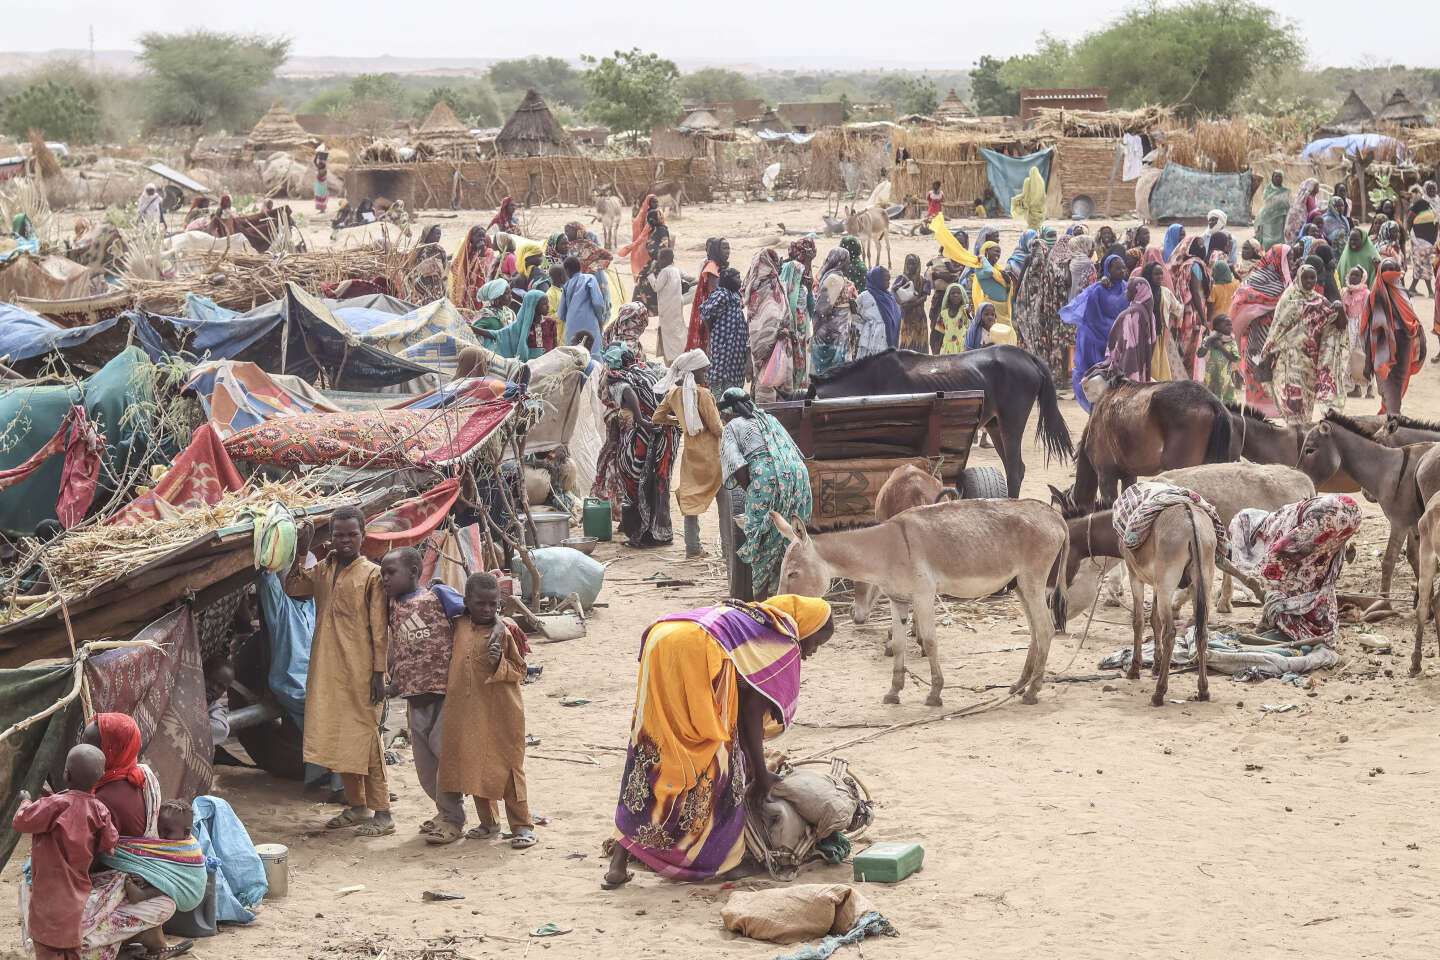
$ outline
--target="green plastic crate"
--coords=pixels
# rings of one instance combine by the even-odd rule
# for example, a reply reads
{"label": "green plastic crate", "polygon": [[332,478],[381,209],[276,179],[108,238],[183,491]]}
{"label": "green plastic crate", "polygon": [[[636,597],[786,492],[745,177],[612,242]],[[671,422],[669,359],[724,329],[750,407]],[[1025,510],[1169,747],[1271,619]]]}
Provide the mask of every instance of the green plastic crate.
{"label": "green plastic crate", "polygon": [[924,856],[923,846],[915,843],[881,842],[873,845],[853,858],[853,876],[856,881],[867,882],[897,883],[921,869]]}

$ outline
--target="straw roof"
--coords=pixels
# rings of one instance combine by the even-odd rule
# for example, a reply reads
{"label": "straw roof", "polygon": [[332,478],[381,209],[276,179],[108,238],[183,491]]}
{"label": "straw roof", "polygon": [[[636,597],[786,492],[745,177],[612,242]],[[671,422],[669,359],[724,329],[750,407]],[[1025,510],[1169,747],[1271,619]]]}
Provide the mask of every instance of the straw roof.
{"label": "straw roof", "polygon": [[580,154],[578,148],[556,120],[541,96],[533,89],[528,92],[498,135],[495,142],[497,153],[503,156],[529,157],[546,156],[571,156]]}
{"label": "straw roof", "polygon": [[1030,126],[1035,132],[1070,137],[1119,137],[1126,133],[1143,134],[1162,128],[1170,119],[1168,112],[1159,106],[1149,106],[1129,111],[1120,110],[1094,111],[1063,108],[1036,108]]}
{"label": "straw roof", "polygon": [[247,140],[248,145],[258,149],[288,149],[310,142],[311,137],[280,100],[276,100],[264,116],[260,119],[252,130]]}
{"label": "straw roof", "polygon": [[1425,117],[1424,112],[1407,98],[1401,89],[1396,89],[1379,112],[1378,119],[1401,124],[1424,122]]}
{"label": "straw roof", "polygon": [[972,115],[970,108],[958,95],[956,89],[952,87],[945,98],[939,103],[934,113],[937,118],[943,119],[967,117]]}
{"label": "straw roof", "polygon": [[477,140],[463,124],[444,100],[439,100],[435,105],[415,135],[417,147],[433,155],[460,157],[473,157],[477,152]]}
{"label": "straw roof", "polygon": [[1374,113],[1364,102],[1356,90],[1352,88],[1338,112],[1336,119],[1336,123],[1364,123],[1374,119]]}

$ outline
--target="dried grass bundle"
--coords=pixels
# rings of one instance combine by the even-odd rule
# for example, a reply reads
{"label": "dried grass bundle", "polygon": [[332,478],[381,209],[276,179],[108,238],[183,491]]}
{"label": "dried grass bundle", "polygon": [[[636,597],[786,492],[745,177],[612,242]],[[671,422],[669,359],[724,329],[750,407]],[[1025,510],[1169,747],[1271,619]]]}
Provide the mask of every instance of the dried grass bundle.
{"label": "dried grass bundle", "polygon": [[1164,127],[1171,121],[1170,113],[1162,107],[1152,105],[1132,110],[1095,111],[1059,108],[1038,108],[1030,126],[1034,133],[1053,136],[1076,137],[1119,137],[1126,133],[1146,134]]}
{"label": "dried grass bundle", "polygon": [[17,214],[24,214],[28,216],[42,247],[58,244],[60,240],[59,229],[42,183],[32,178],[22,177],[8,181],[0,191],[0,223],[7,230]]}

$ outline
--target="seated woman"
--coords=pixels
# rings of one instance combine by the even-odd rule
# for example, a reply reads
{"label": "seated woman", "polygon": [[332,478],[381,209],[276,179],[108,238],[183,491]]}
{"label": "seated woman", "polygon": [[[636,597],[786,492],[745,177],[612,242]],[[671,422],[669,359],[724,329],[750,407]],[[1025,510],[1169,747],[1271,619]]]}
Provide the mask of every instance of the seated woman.
{"label": "seated woman", "polygon": [[[131,874],[96,864],[101,868],[91,874],[92,889],[84,913],[82,957],[86,960],[115,960],[123,944],[139,943],[146,958],[170,958],[184,953],[193,947],[193,940],[169,945],[160,927],[177,911],[176,901],[152,886],[142,889],[132,881]],[[122,713],[101,713],[85,727],[80,741],[99,748],[105,756],[105,771],[93,793],[106,807],[122,839],[158,836],[162,789],[152,769],[138,761],[142,735],[134,719]],[[22,887],[22,899],[26,898],[28,887]]]}
{"label": "seated woman", "polygon": [[1297,645],[1332,644],[1338,635],[1338,614],[1335,587],[1344,564],[1347,542],[1358,530],[1363,515],[1354,497],[1342,494],[1321,495],[1284,506],[1271,514],[1259,509],[1243,509],[1231,520],[1229,535],[1232,560],[1243,573],[1253,573],[1268,585],[1263,601],[1262,626],[1278,630]]}
{"label": "seated woman", "polygon": [[830,606],[822,599],[785,595],[760,604],[731,601],[666,617],[652,625],[643,635],[635,711],[615,821],[614,851],[601,887],[612,890],[633,878],[625,868],[631,855],[667,878],[685,881],[706,880],[738,867],[745,853],[746,792],[763,800],[777,779],[766,767],[763,746],[767,720],[786,728],[794,718],[799,699],[800,661],[810,656],[834,633]]}

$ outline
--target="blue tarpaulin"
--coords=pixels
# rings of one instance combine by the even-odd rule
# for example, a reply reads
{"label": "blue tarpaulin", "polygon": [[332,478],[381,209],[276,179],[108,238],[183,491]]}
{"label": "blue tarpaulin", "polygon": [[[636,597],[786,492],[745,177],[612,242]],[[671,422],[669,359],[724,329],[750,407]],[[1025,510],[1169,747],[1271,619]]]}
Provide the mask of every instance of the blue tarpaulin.
{"label": "blue tarpaulin", "polygon": [[1321,154],[1334,150],[1340,151],[1346,156],[1357,156],[1364,152],[1373,151],[1384,153],[1394,152],[1398,161],[1407,160],[1411,152],[1404,143],[1391,137],[1375,133],[1361,133],[1315,140],[1305,146],[1300,156],[1304,160],[1314,160]]}
{"label": "blue tarpaulin", "polygon": [[1035,166],[1048,185],[1054,152],[1053,147],[1022,157],[1011,157],[980,147],[980,152],[987,162],[987,178],[999,201],[1002,209],[1008,216],[1011,200],[1019,195],[1031,168]]}
{"label": "blue tarpaulin", "polygon": [[227,801],[214,796],[200,795],[191,802],[194,813],[193,833],[205,856],[219,862],[220,867],[216,872],[216,919],[221,922],[245,924],[256,918],[246,907],[257,909],[268,889],[264,868],[248,832]]}
{"label": "blue tarpaulin", "polygon": [[1208,173],[1171,162],[1166,164],[1154,186],[1150,198],[1151,215],[1158,221],[1192,220],[1205,221],[1211,209],[1221,209],[1232,227],[1251,223],[1251,174],[1247,171],[1239,173]]}
{"label": "blue tarpaulin", "polygon": [[117,318],[110,318],[88,326],[65,328],[12,304],[0,302],[0,359],[11,364],[84,343],[117,325]]}

